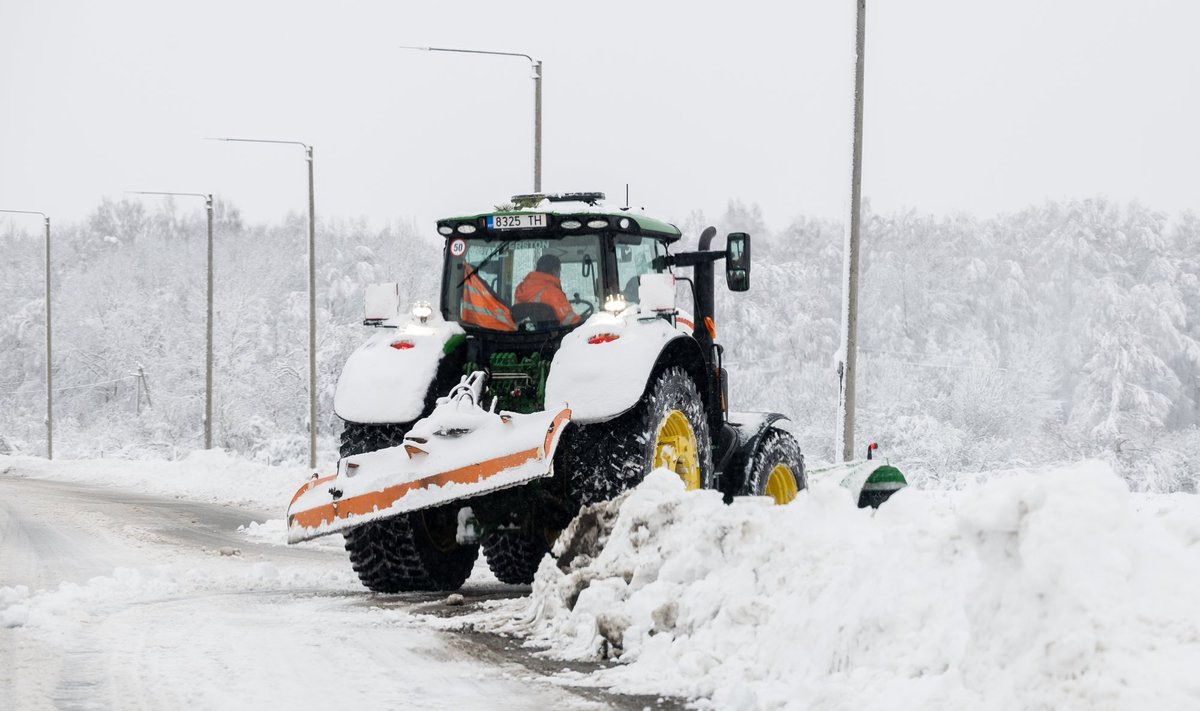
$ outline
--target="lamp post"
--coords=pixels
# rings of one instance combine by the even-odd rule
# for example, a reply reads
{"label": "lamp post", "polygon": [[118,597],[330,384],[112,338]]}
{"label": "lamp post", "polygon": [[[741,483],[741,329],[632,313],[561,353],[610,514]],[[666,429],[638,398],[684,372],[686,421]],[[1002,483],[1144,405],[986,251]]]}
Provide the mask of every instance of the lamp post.
{"label": "lamp post", "polygon": [[315,310],[315,211],[314,188],[313,146],[297,141],[219,137],[208,139],[229,142],[236,142],[297,145],[304,148],[307,162],[309,222],[308,257],[309,334],[309,421],[310,449],[309,468],[316,468],[317,434],[316,321]]}
{"label": "lamp post", "polygon": [[844,271],[845,280],[843,302],[841,351],[843,360],[839,365],[839,417],[837,423],[835,457],[840,456],[844,462],[853,459],[855,411],[859,253],[862,156],[864,63],[865,57],[865,0],[857,0],[856,41],[856,58],[852,163],[851,211],[845,246]]}
{"label": "lamp post", "polygon": [[542,176],[541,154],[542,142],[542,62],[522,53],[503,52],[466,49],[414,46],[401,46],[402,49],[436,52],[445,52],[501,56],[521,57],[527,59],[531,65],[535,89],[534,110],[534,193],[541,192]]}
{"label": "lamp post", "polygon": [[207,216],[207,247],[206,270],[207,274],[206,295],[206,350],[205,383],[204,436],[204,449],[212,449],[213,385],[213,244],[213,198],[211,193],[197,193],[154,191],[128,191],[133,194],[148,195],[185,196],[204,198]]}
{"label": "lamp post", "polygon": [[47,459],[53,460],[53,396],[52,373],[52,320],[51,297],[51,261],[50,218],[44,213],[37,211],[16,210],[0,209],[0,213],[40,215],[44,219],[45,237],[45,319],[46,341],[46,419]]}

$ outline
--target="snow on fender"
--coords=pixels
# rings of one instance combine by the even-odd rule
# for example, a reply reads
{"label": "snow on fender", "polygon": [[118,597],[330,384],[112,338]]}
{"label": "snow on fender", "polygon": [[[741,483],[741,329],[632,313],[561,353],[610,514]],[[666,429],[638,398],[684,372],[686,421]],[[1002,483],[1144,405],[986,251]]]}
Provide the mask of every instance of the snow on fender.
{"label": "snow on fender", "polygon": [[438,365],[452,339],[464,337],[464,331],[457,323],[444,321],[436,311],[424,324],[410,317],[398,320],[397,328],[383,328],[355,351],[347,361],[338,380],[334,400],[335,413],[344,420],[363,423],[389,423],[414,421],[421,416],[428,388],[436,376]]}
{"label": "snow on fender", "polygon": [[650,375],[663,349],[674,339],[689,338],[661,317],[640,314],[632,308],[619,315],[596,313],[581,326],[565,336],[552,364],[546,386],[546,406],[562,403],[571,408],[573,421],[588,424],[610,419],[632,408],[641,398]]}

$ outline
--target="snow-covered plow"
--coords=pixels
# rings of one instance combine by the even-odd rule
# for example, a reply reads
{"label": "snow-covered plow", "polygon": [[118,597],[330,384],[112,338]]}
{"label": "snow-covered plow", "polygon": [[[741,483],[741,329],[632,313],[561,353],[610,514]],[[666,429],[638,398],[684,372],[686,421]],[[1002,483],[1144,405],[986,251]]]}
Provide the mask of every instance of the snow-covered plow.
{"label": "snow-covered plow", "polygon": [[571,414],[569,409],[524,414],[486,411],[478,405],[484,379],[481,371],[464,380],[447,398],[442,398],[430,416],[415,423],[402,445],[342,458],[336,475],[312,480],[295,493],[288,511],[288,541],[293,543],[336,532],[364,523],[516,486],[550,474],[554,451]]}

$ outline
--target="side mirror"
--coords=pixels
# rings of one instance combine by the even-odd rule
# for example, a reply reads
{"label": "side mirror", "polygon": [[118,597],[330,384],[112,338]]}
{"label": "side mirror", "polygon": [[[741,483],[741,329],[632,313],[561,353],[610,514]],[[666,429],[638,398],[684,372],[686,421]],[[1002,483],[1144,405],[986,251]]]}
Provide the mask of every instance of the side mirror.
{"label": "side mirror", "polygon": [[731,233],[727,236],[726,259],[726,277],[728,289],[737,292],[747,291],[750,287],[751,254],[750,247],[750,236],[745,233]]}

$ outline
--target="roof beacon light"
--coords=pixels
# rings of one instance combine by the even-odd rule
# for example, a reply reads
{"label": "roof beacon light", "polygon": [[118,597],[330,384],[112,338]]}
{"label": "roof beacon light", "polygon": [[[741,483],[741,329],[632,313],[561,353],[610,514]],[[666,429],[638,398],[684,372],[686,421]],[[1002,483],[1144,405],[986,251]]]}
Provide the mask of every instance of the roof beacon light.
{"label": "roof beacon light", "polygon": [[518,209],[532,209],[538,207],[542,201],[548,197],[542,193],[533,193],[531,194],[521,194],[512,196],[512,201]]}
{"label": "roof beacon light", "polygon": [[601,192],[570,192],[566,193],[549,194],[544,197],[552,202],[582,202],[594,206],[599,202],[605,200],[605,194]]}
{"label": "roof beacon light", "polygon": [[595,229],[602,229],[608,227],[608,221],[603,219],[592,219],[587,222],[587,227]]}
{"label": "roof beacon light", "polygon": [[476,232],[476,227],[472,224],[468,223],[464,223],[457,226],[457,231],[462,234],[471,234]]}
{"label": "roof beacon light", "polygon": [[560,223],[560,227],[564,229],[571,229],[571,230],[580,228],[582,224],[579,220],[569,219],[570,220],[565,220]]}
{"label": "roof beacon light", "polygon": [[612,314],[618,314],[624,311],[627,307],[627,303],[623,297],[618,295],[606,297],[604,308],[605,311]]}

